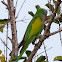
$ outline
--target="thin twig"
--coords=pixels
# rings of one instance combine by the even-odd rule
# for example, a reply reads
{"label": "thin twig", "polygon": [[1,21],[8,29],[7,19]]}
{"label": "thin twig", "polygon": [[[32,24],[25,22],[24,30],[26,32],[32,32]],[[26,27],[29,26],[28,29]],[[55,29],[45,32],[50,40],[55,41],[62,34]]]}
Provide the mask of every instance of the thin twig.
{"label": "thin twig", "polygon": [[9,10],[8,5],[3,1],[1,1],[3,5],[4,4],[7,8],[5,8]]}
{"label": "thin twig", "polygon": [[4,57],[5,55],[5,44],[4,46]]}
{"label": "thin twig", "polygon": [[[8,22],[7,25],[7,30],[6,41],[6,46],[7,46],[8,38]],[[6,62],[7,60],[7,47],[6,48]]]}
{"label": "thin twig", "polygon": [[3,1],[1,1],[3,5],[4,4],[7,8],[9,6]]}
{"label": "thin twig", "polygon": [[8,49],[9,50],[11,51],[9,47],[8,48],[4,41],[0,38],[0,39],[2,42]]}
{"label": "thin twig", "polygon": [[59,15],[54,18],[54,19],[58,19],[62,18],[62,13],[59,14]]}
{"label": "thin twig", "polygon": [[[59,31],[61,29],[60,26],[60,20],[59,23]],[[61,41],[61,32],[59,32],[60,38]]]}
{"label": "thin twig", "polygon": [[44,42],[43,43],[45,52],[47,61],[45,62],[48,62],[48,58],[47,54],[46,49]]}
{"label": "thin twig", "polygon": [[22,5],[20,9],[17,14],[16,18],[17,18],[24,4],[26,0],[25,0]]}
{"label": "thin twig", "polygon": [[[40,53],[33,58],[33,59],[41,54],[45,52],[45,51],[44,51]],[[52,47],[46,50],[47,51],[51,49]]]}
{"label": "thin twig", "polygon": [[17,0],[14,8],[14,16],[16,12],[16,8],[17,6],[18,0]]}
{"label": "thin twig", "polygon": [[16,1],[15,10],[16,12],[16,8],[17,6],[18,0]]}
{"label": "thin twig", "polygon": [[[62,31],[62,29],[58,30],[54,32],[45,34],[45,36],[47,36],[48,37],[58,33]],[[39,36],[42,37],[42,35]]]}
{"label": "thin twig", "polygon": [[[62,46],[61,34],[61,32],[59,32],[61,44]],[[59,31],[61,29],[60,26],[60,20],[59,23]]]}
{"label": "thin twig", "polygon": [[62,31],[62,29],[61,29],[59,30],[58,30],[47,35],[49,35],[50,36]]}
{"label": "thin twig", "polygon": [[8,38],[12,43],[12,40],[9,36]]}
{"label": "thin twig", "polygon": [[25,23],[28,23],[23,21],[28,20],[30,19],[23,19],[25,20],[21,19],[23,20],[19,20],[15,22],[21,22],[21,21]]}

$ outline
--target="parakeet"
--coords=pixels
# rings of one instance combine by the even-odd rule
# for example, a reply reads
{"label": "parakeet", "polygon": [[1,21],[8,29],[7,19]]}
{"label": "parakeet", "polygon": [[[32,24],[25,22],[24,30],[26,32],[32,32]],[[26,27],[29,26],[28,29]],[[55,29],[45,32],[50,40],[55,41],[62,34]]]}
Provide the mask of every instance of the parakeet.
{"label": "parakeet", "polygon": [[34,16],[33,14],[33,19],[32,19],[27,28],[24,36],[23,39],[18,48],[21,48],[19,47],[23,46],[21,50],[20,54],[17,59],[16,62],[18,62],[18,61],[23,54],[26,50],[28,48],[29,44],[36,40],[38,37],[39,39],[39,34],[40,34],[43,28],[43,21],[45,21],[47,12],[46,10],[39,7],[37,6],[39,5],[36,6],[37,10],[35,14]]}

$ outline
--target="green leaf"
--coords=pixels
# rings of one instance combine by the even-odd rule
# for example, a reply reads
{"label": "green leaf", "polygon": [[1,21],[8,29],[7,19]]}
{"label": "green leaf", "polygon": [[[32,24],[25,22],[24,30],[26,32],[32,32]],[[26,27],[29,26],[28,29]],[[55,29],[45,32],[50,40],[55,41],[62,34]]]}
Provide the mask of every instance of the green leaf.
{"label": "green leaf", "polygon": [[51,16],[47,16],[47,19],[51,18],[49,17]]}
{"label": "green leaf", "polygon": [[0,24],[5,24],[10,21],[8,20],[10,19],[0,19]]}
{"label": "green leaf", "polygon": [[59,19],[60,22],[62,22],[62,19]]}
{"label": "green leaf", "polygon": [[12,52],[12,50],[9,55],[10,57]]}
{"label": "green leaf", "polygon": [[19,57],[17,56],[14,57],[14,59],[13,57],[11,61],[17,61],[15,60]]}
{"label": "green leaf", "polygon": [[54,1],[54,3],[55,5],[57,1]]}
{"label": "green leaf", "polygon": [[[10,61],[10,62],[15,61],[17,60],[18,56],[13,57]],[[27,60],[27,58],[26,57],[22,57],[18,60],[23,59]]]}
{"label": "green leaf", "polygon": [[62,61],[62,56],[58,56],[54,58],[54,61]]}
{"label": "green leaf", "polygon": [[60,14],[60,7],[59,5],[57,12],[57,14]]}
{"label": "green leaf", "polygon": [[0,19],[0,30],[2,33],[6,23],[10,21],[7,19]]}
{"label": "green leaf", "polygon": [[1,49],[0,51],[0,55],[2,53]]}
{"label": "green leaf", "polygon": [[58,19],[53,20],[54,23],[59,24],[59,23]]}
{"label": "green leaf", "polygon": [[34,14],[31,10],[31,12],[28,12],[33,18]]}
{"label": "green leaf", "polygon": [[40,56],[37,60],[36,62],[42,62],[43,61],[44,62],[45,58],[46,60],[45,56]]}
{"label": "green leaf", "polygon": [[0,30],[2,33],[5,25],[0,24]]}
{"label": "green leaf", "polygon": [[44,59],[42,62],[46,62]]}
{"label": "green leaf", "polygon": [[52,12],[53,14],[54,9],[53,5],[52,5],[49,3],[46,4],[46,5]]}
{"label": "green leaf", "polygon": [[31,52],[32,51],[28,50],[27,49],[26,54],[28,58],[29,56],[31,53]]}
{"label": "green leaf", "polygon": [[27,59],[26,59],[22,62],[26,62]]}

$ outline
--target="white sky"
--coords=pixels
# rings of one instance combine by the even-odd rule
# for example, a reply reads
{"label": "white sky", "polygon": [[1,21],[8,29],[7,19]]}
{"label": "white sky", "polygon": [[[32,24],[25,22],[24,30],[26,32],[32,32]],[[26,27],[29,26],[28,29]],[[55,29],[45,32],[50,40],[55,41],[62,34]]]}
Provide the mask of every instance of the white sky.
{"label": "white sky", "polygon": [[[25,32],[26,28],[30,21],[31,21],[32,17],[28,14],[28,11],[33,11],[34,14],[36,11],[35,5],[40,5],[40,7],[47,9],[48,12],[48,8],[45,5],[47,3],[47,0],[26,0],[25,4],[23,6],[20,12],[18,18],[16,19],[16,21],[21,20],[24,18],[24,19],[29,19],[29,20],[26,20],[23,22],[21,21],[20,22],[17,22],[17,35],[18,35],[18,42],[20,42],[22,39]],[[49,38],[45,40],[45,44],[47,47],[46,49],[48,49],[52,47],[53,48],[47,51],[48,58],[49,62],[59,62],[59,61],[53,61],[54,57],[56,57],[56,56],[62,56],[61,52],[62,53],[62,46],[61,47],[60,36],[59,36],[59,33],[49,37]],[[1,3],[2,0],[0,0],[0,19],[5,19],[5,18],[8,18],[8,11],[5,9],[6,7]],[[0,32],[0,38],[2,38],[5,41],[6,38],[6,31],[8,31],[6,30],[6,27],[4,28],[4,32],[2,33]],[[56,31],[58,27],[58,25],[54,23],[52,24],[52,26],[51,26],[51,32],[53,32]],[[18,0],[17,11],[16,11],[16,15],[19,10],[23,2],[24,2],[24,0]],[[42,52],[44,51],[44,46],[42,45],[41,49],[39,49],[36,55],[37,55]],[[0,48],[3,51],[2,54],[4,54],[4,47],[3,47],[4,46],[3,43],[0,41],[0,45],[2,46]],[[11,30],[10,30],[10,24],[9,24],[9,34],[8,34],[11,39]],[[11,49],[11,42],[8,40],[8,46]],[[32,48],[33,51],[34,46],[31,45],[30,43],[29,48],[28,49],[31,49]],[[32,61],[35,62],[36,59],[37,57]],[[11,52],[8,50],[8,55]],[[45,55],[45,53],[43,53],[41,55]],[[27,23],[24,23],[24,22],[27,22]],[[6,0],[5,1],[6,2]],[[32,47],[30,48],[30,47]],[[15,0],[14,0],[15,1]],[[25,17],[25,18],[24,17]],[[39,55],[40,56],[40,55]],[[8,58],[9,59],[9,58]],[[20,62],[20,61],[19,61]],[[22,62],[22,61],[21,62]]]}

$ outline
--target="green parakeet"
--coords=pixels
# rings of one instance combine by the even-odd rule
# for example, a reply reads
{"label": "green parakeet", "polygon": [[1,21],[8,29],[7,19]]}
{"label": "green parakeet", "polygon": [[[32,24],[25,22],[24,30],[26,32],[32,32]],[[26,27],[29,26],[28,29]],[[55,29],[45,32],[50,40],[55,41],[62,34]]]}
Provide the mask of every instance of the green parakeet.
{"label": "green parakeet", "polygon": [[37,6],[39,5],[36,6],[37,10],[35,14],[34,16],[33,14],[33,18],[29,24],[26,30],[25,34],[21,43],[19,46],[20,49],[21,45],[23,46],[21,50],[20,54],[17,59],[16,62],[18,62],[18,61],[23,54],[26,50],[28,48],[29,44],[36,40],[38,37],[39,39],[39,34],[40,34],[43,28],[43,21],[45,21],[47,12],[46,10],[39,7]]}

